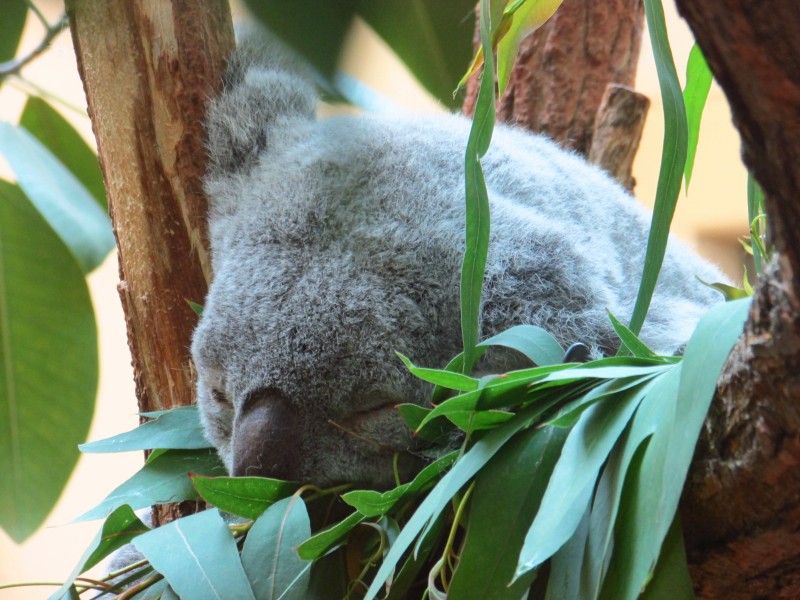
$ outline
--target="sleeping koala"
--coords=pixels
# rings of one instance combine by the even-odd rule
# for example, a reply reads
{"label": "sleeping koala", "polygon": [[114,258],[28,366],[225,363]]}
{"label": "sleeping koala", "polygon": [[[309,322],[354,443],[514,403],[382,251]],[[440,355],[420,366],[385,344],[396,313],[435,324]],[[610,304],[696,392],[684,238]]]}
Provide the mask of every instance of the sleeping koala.
{"label": "sleeping koala", "polygon": [[[197,371],[198,402],[206,430],[231,474],[268,476],[325,485],[348,480],[378,487],[391,485],[393,454],[402,452],[404,471],[414,471],[413,439],[393,407],[402,402],[424,403],[431,389],[408,372],[394,353],[401,352],[423,366],[440,367],[460,351],[459,274],[464,246],[464,153],[470,122],[459,116],[349,116],[317,121],[315,91],[282,49],[249,44],[234,52],[223,91],[211,104],[207,121],[210,162],[204,185],[210,201],[209,223],[214,277],[191,348]],[[650,218],[629,194],[598,169],[542,137],[499,125],[483,163],[492,211],[492,232],[482,308],[482,335],[486,337],[523,322],[544,327],[565,347],[583,341],[594,357],[613,352],[618,343],[605,310],[624,320],[630,317],[642,269]],[[702,313],[719,298],[717,294],[696,281],[695,274],[715,282],[725,277],[674,239],[670,244],[642,339],[660,353],[671,354],[685,343]],[[498,372],[530,365],[508,353],[498,353],[482,367]]]}

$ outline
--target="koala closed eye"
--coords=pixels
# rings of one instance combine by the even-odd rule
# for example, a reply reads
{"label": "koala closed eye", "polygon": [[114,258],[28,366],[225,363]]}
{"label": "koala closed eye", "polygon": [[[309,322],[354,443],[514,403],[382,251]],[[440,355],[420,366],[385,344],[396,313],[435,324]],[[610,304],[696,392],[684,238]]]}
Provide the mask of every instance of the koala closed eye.
{"label": "koala closed eye", "polygon": [[[232,473],[266,475],[324,485],[348,480],[378,487],[391,485],[394,453],[406,449],[401,467],[409,473],[418,467],[413,438],[392,406],[401,402],[425,404],[431,389],[408,372],[394,354],[399,351],[425,366],[440,367],[460,351],[459,273],[464,247],[463,153],[470,124],[460,116],[348,116],[316,121],[314,87],[296,71],[282,49],[268,43],[260,57],[251,48],[235,52],[223,93],[211,103],[207,120],[209,169],[204,182],[210,203],[209,225],[214,277],[192,348],[198,371],[198,400],[207,434]],[[492,228],[482,308],[482,336],[489,336],[524,322],[544,327],[566,348],[582,342],[581,360],[614,350],[616,337],[607,317],[607,309],[620,319],[630,318],[642,267],[650,218],[630,196],[598,169],[543,138],[499,125],[483,164],[492,213]],[[660,353],[672,353],[686,342],[698,318],[718,297],[693,277],[719,282],[724,276],[677,241],[671,241],[642,339]],[[482,371],[503,371],[527,365],[512,353],[489,353]]]}

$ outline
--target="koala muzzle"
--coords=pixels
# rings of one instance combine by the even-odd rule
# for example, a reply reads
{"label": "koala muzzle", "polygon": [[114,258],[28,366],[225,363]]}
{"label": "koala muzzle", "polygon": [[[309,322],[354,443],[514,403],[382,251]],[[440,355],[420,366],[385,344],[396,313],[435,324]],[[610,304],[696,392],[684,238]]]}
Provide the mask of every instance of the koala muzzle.
{"label": "koala muzzle", "polygon": [[300,448],[298,442],[301,438],[300,417],[296,410],[280,391],[273,388],[259,389],[250,394],[243,404],[242,409],[234,422],[233,445],[233,476],[257,476],[288,480],[296,480],[301,477],[300,468],[301,463]]}

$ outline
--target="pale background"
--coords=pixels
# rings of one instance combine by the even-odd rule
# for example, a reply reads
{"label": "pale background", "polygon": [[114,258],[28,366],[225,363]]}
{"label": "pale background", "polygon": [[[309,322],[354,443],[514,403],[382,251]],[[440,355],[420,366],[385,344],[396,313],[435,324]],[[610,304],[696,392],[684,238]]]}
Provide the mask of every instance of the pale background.
{"label": "pale background", "polygon": [[[732,126],[726,100],[715,83],[712,88],[704,116],[689,198],[681,197],[672,230],[722,267],[731,277],[740,278],[742,255],[736,238],[747,233],[746,174],[739,160],[739,137]],[[58,504],[47,519],[46,526],[19,547],[0,530],[0,583],[63,580],[70,572],[99,527],[99,522],[76,525],[63,525],[92,506],[137,470],[143,460],[140,452],[121,454],[83,456]],[[138,418],[123,316],[115,287],[118,278],[116,258],[113,254],[88,279],[99,324],[100,348],[100,385],[97,409],[88,439],[100,439],[137,426]],[[416,83],[381,41],[364,25],[356,25],[358,39],[345,50],[347,70],[399,105],[417,111],[434,112],[441,109]],[[25,78],[80,109],[61,111],[93,144],[89,120],[82,111],[85,103],[68,32],[57,37],[52,49],[24,70]],[[644,204],[651,205],[655,194],[663,132],[663,121],[657,79],[648,39],[645,35],[636,88],[650,97],[652,103],[634,172],[637,182],[636,195]],[[669,1],[665,7],[675,61],[682,79],[692,41],[692,36]],[[0,91],[0,119],[16,123],[26,96],[7,84]],[[0,589],[0,599],[44,598],[55,588]],[[22,48],[30,48],[38,42],[42,32],[30,18]],[[52,22],[60,15],[61,1],[36,1]],[[13,179],[5,164],[0,160],[0,176]]]}

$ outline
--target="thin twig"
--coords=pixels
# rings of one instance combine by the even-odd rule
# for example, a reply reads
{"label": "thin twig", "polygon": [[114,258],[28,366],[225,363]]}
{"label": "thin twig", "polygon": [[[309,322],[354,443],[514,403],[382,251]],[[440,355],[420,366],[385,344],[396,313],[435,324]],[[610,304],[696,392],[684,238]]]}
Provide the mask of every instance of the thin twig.
{"label": "thin twig", "polygon": [[21,69],[44,52],[49,46],[55,37],[63,31],[67,26],[68,22],[65,12],[56,23],[51,26],[47,25],[45,35],[43,39],[37,47],[33,49],[30,53],[23,57],[0,63],[0,81],[10,75],[15,75],[19,73]]}

